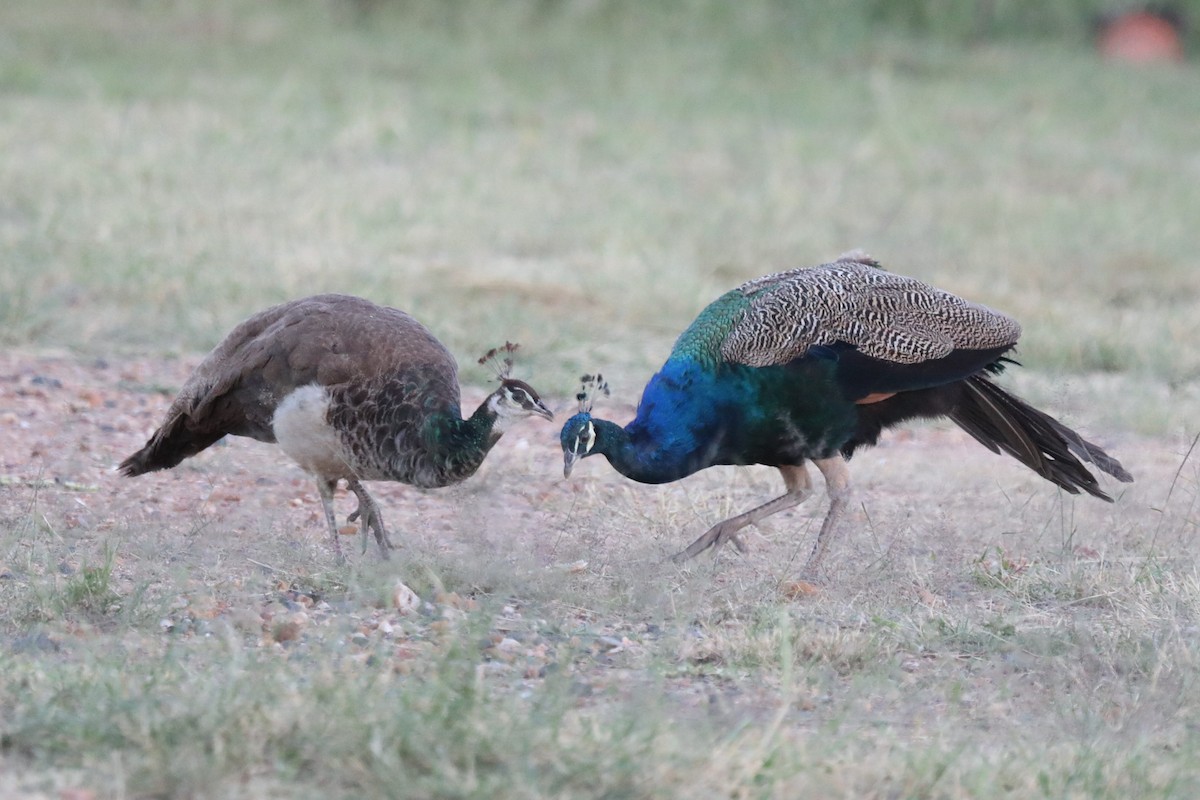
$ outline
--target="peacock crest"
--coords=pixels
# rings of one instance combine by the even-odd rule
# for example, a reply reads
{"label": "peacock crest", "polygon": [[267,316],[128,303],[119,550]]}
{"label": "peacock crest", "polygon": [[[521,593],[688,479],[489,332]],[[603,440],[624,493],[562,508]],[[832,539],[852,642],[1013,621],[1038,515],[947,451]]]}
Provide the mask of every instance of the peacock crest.
{"label": "peacock crest", "polygon": [[594,375],[588,374],[581,376],[581,387],[576,396],[579,413],[590,413],[593,407],[594,401],[599,394],[608,397],[611,393],[607,382],[600,373]]}

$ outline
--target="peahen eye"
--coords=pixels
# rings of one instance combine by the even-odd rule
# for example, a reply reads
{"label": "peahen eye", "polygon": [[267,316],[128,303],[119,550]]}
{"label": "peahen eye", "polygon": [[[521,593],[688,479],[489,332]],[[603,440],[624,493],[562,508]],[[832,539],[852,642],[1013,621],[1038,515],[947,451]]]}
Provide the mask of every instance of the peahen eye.
{"label": "peahen eye", "polygon": [[510,397],[517,403],[522,405],[528,402],[528,395],[521,389],[512,389],[510,392]]}

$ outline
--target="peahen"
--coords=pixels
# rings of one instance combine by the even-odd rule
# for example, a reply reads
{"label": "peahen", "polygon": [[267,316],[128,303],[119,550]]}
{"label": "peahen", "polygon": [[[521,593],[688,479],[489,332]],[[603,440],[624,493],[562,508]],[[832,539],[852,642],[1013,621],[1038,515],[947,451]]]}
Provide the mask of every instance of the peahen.
{"label": "peahen", "polygon": [[370,529],[385,559],[392,546],[379,507],[363,484],[364,480],[396,481],[428,489],[455,484],[473,475],[510,423],[527,416],[554,417],[530,385],[510,377],[514,344],[479,359],[496,365],[500,384],[467,420],[462,418],[455,359],[427,328],[405,312],[348,295],[323,294],[267,308],[235,327],[192,373],[147,444],[119,465],[126,477],[171,468],[230,434],[276,443],[304,469],[314,475],[336,553],[342,558],[332,501],[337,482],[343,478],[359,501],[348,522],[360,519],[364,546]]}
{"label": "peahen", "polygon": [[823,559],[850,496],[847,461],[859,447],[875,444],[883,429],[917,417],[948,417],[992,451],[1007,453],[1071,494],[1082,491],[1111,502],[1083,461],[1125,483],[1133,480],[1118,461],[1061,423],[996,385],[989,377],[1001,373],[1020,334],[1020,325],[1009,317],[916,280],[886,272],[873,260],[856,250],[829,264],[777,273],[744,283],[711,303],[679,337],[666,363],[645,388],[634,420],[625,427],[591,416],[591,393],[602,386],[586,375],[578,413],[566,422],[560,437],[567,477],[578,459],[602,453],[622,475],[643,483],[672,482],[714,465],[764,464],[779,468],[787,492],[749,511],[719,522],[674,558],[679,562],[728,540],[745,553],[738,531],[773,514],[798,505],[813,492],[805,462],[812,461],[823,475],[831,502],[805,569],[812,573]]}

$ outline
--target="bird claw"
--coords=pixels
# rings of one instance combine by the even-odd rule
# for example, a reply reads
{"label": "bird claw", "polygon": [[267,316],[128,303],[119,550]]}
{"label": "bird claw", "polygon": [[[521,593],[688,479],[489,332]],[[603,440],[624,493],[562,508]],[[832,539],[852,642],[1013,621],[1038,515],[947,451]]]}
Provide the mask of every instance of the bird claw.
{"label": "bird claw", "polygon": [[347,516],[347,524],[353,524],[361,519],[362,550],[365,554],[369,544],[368,534],[372,534],[380,547],[382,558],[388,558],[387,551],[398,549],[392,542],[383,524],[382,516],[374,506],[369,506],[364,510],[364,502],[360,499],[359,506]]}
{"label": "bird claw", "polygon": [[748,548],[742,539],[737,529],[722,523],[715,526],[697,539],[684,550],[672,556],[672,561],[677,565],[693,558],[709,548],[719,549],[727,541],[732,543],[740,554],[748,554]]}

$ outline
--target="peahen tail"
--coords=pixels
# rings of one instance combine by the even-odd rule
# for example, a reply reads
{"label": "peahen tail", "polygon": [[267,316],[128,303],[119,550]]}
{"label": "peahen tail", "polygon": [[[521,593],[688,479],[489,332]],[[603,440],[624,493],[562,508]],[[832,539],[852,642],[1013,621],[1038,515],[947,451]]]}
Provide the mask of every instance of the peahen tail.
{"label": "peahen tail", "polygon": [[975,375],[962,382],[962,397],[948,416],[992,452],[1006,452],[1045,478],[1073,494],[1082,491],[1111,502],[1111,498],[1100,489],[1095,477],[1081,462],[1089,462],[1102,471],[1123,482],[1130,482],[1134,479],[1117,460],[1058,421],[1005,391],[982,375]]}
{"label": "peahen tail", "polygon": [[122,475],[131,477],[176,466],[185,459],[203,450],[221,438],[225,432],[192,431],[186,426],[184,417],[180,415],[169,420],[155,432],[143,447],[120,463],[118,469]]}

